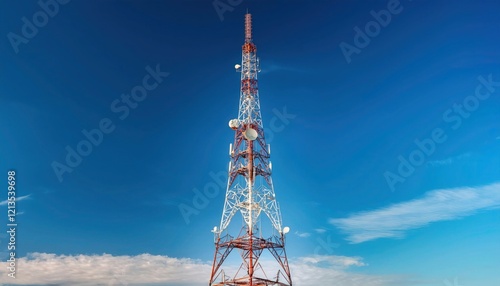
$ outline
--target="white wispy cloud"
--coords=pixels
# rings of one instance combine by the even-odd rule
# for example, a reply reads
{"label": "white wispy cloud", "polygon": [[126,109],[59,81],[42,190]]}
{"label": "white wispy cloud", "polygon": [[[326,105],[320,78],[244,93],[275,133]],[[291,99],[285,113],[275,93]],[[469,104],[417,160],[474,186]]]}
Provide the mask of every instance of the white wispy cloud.
{"label": "white wispy cloud", "polygon": [[302,264],[306,263],[307,264],[315,264],[326,263],[331,266],[338,266],[342,268],[346,268],[352,266],[366,266],[361,257],[336,256],[334,255],[313,255],[315,256],[302,257],[297,260]]}
{"label": "white wispy cloud", "polygon": [[500,207],[500,182],[488,185],[479,187],[465,187],[449,189],[442,189],[430,191],[421,198],[395,204],[375,210],[355,213],[346,218],[340,218],[330,219],[329,222],[348,234],[347,240],[352,243],[360,243],[380,238],[402,238],[407,230],[423,227],[433,222],[459,219],[473,214],[478,211]]}
{"label": "white wispy cloud", "polygon": [[321,234],[325,233],[327,231],[325,229],[321,228],[316,228],[318,229],[314,229],[316,233]]}
{"label": "white wispy cloud", "polygon": [[453,163],[457,161],[471,156],[471,154],[469,153],[465,153],[457,156],[451,157],[445,159],[439,160],[435,160],[427,162],[427,165],[433,166],[448,165]]}
{"label": "white wispy cloud", "polygon": [[[0,283],[9,283],[9,285],[55,285],[66,286],[73,285],[77,286],[90,285],[129,285],[142,286],[165,285],[185,285],[196,286],[207,285],[211,269],[211,263],[187,258],[174,258],[165,256],[146,254],[134,256],[113,256],[108,254],[98,255],[59,255],[43,253],[33,253],[25,257],[18,259],[18,267],[23,269],[13,279],[7,276],[8,270],[6,262],[0,262]],[[360,257],[332,256],[310,256],[292,260],[290,264],[294,284],[303,286],[324,285],[330,285],[334,280],[344,286],[373,286],[408,285],[399,277],[356,274],[345,270],[350,267],[357,267],[365,265]]]}
{"label": "white wispy cloud", "polygon": [[[31,194],[28,194],[28,195],[17,197],[16,198],[15,202],[16,200],[16,202],[27,199],[28,198],[30,198]],[[5,205],[7,205],[9,201],[7,200],[2,201],[0,202],[0,206]]]}
{"label": "white wispy cloud", "polygon": [[310,236],[311,234],[306,232],[302,232],[296,231],[295,234],[300,237],[302,238],[306,238]]}
{"label": "white wispy cloud", "polygon": [[368,275],[358,274],[346,271],[347,267],[360,266],[366,265],[359,258],[355,257],[333,256],[313,256],[309,257],[304,257],[296,260],[291,263],[291,269],[294,280],[294,285],[306,286],[327,285],[358,286],[398,286],[405,285],[409,286],[414,284],[401,277],[394,276],[372,275]]}

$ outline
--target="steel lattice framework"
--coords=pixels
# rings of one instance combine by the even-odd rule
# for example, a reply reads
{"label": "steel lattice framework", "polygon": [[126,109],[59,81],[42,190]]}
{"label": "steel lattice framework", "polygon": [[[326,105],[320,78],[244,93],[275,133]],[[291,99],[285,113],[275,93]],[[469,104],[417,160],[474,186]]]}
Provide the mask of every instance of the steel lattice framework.
{"label": "steel lattice framework", "polygon": [[[270,160],[270,146],[266,144],[261,116],[257,78],[257,74],[260,70],[259,60],[256,55],[256,47],[252,40],[252,34],[251,15],[247,13],[245,17],[245,42],[242,48],[242,63],[234,67],[241,72],[241,86],[238,118],[230,121],[229,125],[235,132],[234,143],[230,145],[230,152],[229,173],[225,201],[220,226],[214,228],[215,242],[216,247],[209,285],[292,285],[291,275],[285,249],[285,234],[289,231],[288,227],[283,228],[279,206],[277,202],[271,177],[272,167]],[[234,249],[238,249],[243,261],[235,275],[228,276],[221,267],[228,256]],[[262,253],[267,249],[277,261],[277,272],[268,277],[259,261]],[[244,223],[240,233],[234,236],[230,234],[228,228],[233,218],[238,212],[242,215]],[[259,226],[261,222],[261,214],[265,214],[270,223],[270,236],[265,238]]]}

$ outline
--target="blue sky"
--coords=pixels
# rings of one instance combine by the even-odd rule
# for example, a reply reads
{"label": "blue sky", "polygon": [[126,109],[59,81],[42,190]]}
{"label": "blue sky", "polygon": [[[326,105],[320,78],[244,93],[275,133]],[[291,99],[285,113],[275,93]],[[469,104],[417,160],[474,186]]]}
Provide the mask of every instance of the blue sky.
{"label": "blue sky", "polygon": [[[280,203],[284,224],[292,229],[287,238],[287,250],[296,284],[303,285],[499,285],[500,197],[500,49],[498,1],[236,1],[224,11],[211,1],[39,1],[0,1],[0,60],[1,171],[15,169],[18,189],[16,255],[20,261],[17,280],[9,278],[2,265],[0,282],[12,285],[206,285],[214,250],[212,228],[220,222],[225,192],[218,182],[226,180],[229,144],[234,136],[226,123],[238,115],[239,77],[233,66],[241,60],[244,15],[247,9],[253,14],[255,39],[262,68],[258,81],[267,140],[271,144],[275,192]],[[88,151],[88,155],[68,167],[68,148]],[[213,190],[214,196],[193,206],[197,191]],[[7,223],[7,189],[0,201],[2,223]],[[2,261],[7,261],[7,235],[0,236]],[[192,206],[197,212],[187,217],[178,210],[181,204]],[[129,99],[129,93],[145,90],[140,102]],[[95,134],[98,144],[85,146],[88,133]],[[66,171],[58,175],[53,166],[67,165]],[[52,15],[44,17],[43,2]],[[26,26],[36,22],[35,31]],[[304,280],[306,272],[315,279]]]}

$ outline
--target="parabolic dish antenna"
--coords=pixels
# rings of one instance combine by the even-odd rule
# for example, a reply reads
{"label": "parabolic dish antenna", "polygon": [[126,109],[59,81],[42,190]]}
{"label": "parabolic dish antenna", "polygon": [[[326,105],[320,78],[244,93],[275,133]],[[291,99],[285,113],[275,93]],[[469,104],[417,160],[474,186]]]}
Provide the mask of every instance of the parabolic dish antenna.
{"label": "parabolic dish antenna", "polygon": [[253,141],[254,140],[258,137],[258,134],[256,130],[252,128],[249,128],[245,130],[243,134],[246,139],[249,140]]}
{"label": "parabolic dish antenna", "polygon": [[233,119],[229,121],[229,127],[234,130],[238,129],[239,125],[239,123],[238,119]]}
{"label": "parabolic dish antenna", "polygon": [[283,229],[283,233],[286,234],[290,231],[290,228],[288,227],[284,227]]}

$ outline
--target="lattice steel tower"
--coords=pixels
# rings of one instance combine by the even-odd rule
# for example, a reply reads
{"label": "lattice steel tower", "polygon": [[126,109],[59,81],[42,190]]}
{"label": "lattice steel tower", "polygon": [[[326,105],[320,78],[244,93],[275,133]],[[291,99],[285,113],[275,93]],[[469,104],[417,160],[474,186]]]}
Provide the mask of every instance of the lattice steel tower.
{"label": "lattice steel tower", "polygon": [[[285,250],[285,234],[291,230],[287,227],[282,228],[281,213],[276,199],[271,176],[272,168],[270,160],[270,147],[265,140],[260,108],[257,80],[257,74],[260,70],[259,61],[256,55],[256,47],[252,40],[251,14],[246,13],[245,18],[245,42],[242,48],[242,62],[234,67],[241,73],[241,86],[238,118],[230,121],[229,125],[235,132],[234,144],[230,144],[230,152],[229,173],[224,206],[220,226],[213,229],[216,247],[209,285],[292,285],[290,270]],[[238,269],[223,270],[222,266],[234,248],[238,250],[243,261]],[[259,260],[264,250],[268,250],[272,255],[273,259],[271,264],[264,267]],[[235,229],[230,221],[239,213],[241,214],[243,227],[239,226]]]}

